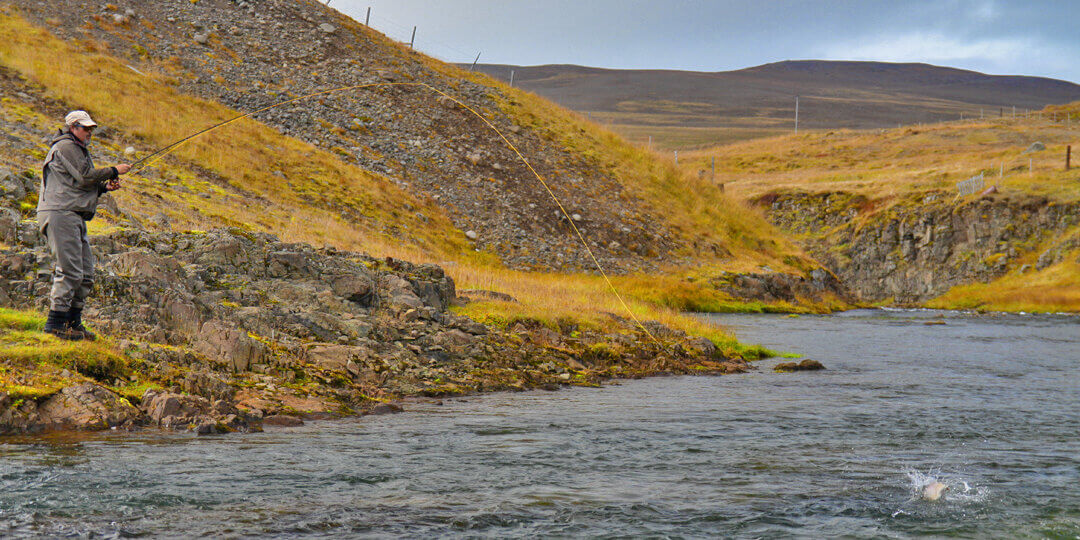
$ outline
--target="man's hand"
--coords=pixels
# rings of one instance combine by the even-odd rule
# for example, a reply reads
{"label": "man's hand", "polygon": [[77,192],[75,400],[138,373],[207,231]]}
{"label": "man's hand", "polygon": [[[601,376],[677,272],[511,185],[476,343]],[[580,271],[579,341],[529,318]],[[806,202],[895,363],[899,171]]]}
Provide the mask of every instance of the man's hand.
{"label": "man's hand", "polygon": [[113,191],[117,190],[121,188],[121,181],[118,179],[114,179],[107,182],[105,187],[107,191]]}
{"label": "man's hand", "polygon": [[131,170],[132,166],[129,164],[121,164],[114,166],[117,170],[118,174],[122,175],[127,173]]}

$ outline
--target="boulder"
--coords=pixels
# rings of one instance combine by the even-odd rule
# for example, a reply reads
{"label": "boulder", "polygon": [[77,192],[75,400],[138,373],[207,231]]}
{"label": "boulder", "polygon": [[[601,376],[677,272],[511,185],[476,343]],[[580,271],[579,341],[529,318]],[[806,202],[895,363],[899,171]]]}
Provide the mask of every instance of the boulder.
{"label": "boulder", "polygon": [[294,427],[304,425],[304,421],[300,418],[295,416],[278,414],[280,415],[274,415],[266,416],[263,420],[263,425],[287,427]]}
{"label": "boulder", "polygon": [[410,283],[401,277],[393,274],[389,274],[380,277],[379,284],[380,289],[390,305],[395,306],[411,308],[420,308],[424,306],[423,301],[417,296]]}
{"label": "boulder", "polygon": [[21,178],[4,169],[0,169],[0,197],[7,199],[15,203],[23,201],[26,197],[28,193],[26,188]]}
{"label": "boulder", "polygon": [[108,428],[136,422],[140,416],[139,411],[125,399],[102,387],[91,383],[65,388],[47,399],[37,407],[37,424],[46,430],[103,430]]}
{"label": "boulder", "polygon": [[[188,393],[204,397],[210,400],[215,400],[215,410],[218,410],[217,402],[232,399],[236,392],[234,388],[218,376],[210,372],[204,371],[193,371],[187,375],[181,383],[181,388]],[[225,413],[236,412],[233,410],[222,410],[217,412]]]}
{"label": "boulder", "polygon": [[210,415],[213,411],[212,403],[204,397],[171,393],[160,393],[149,391],[143,396],[143,407],[150,419],[159,424],[169,418],[173,419],[169,424],[173,426],[192,421],[198,417]]}
{"label": "boulder", "polygon": [[777,364],[774,368],[774,371],[782,373],[800,371],[812,371],[826,369],[819,361],[808,359],[806,359],[798,363],[790,362]]}
{"label": "boulder", "polygon": [[235,371],[245,371],[250,369],[251,365],[264,363],[268,353],[267,346],[249,337],[247,333],[238,328],[229,326],[219,321],[214,320],[205,322],[197,336],[195,336],[193,346],[196,351],[228,362]]}
{"label": "boulder", "polygon": [[379,415],[394,414],[403,412],[403,408],[399,405],[392,403],[379,403],[373,407],[370,414]]}
{"label": "boulder", "polygon": [[0,243],[12,245],[17,243],[19,237],[21,217],[18,212],[12,209],[0,207]]}
{"label": "boulder", "polygon": [[322,368],[342,372],[346,372],[350,363],[357,358],[362,356],[363,349],[356,347],[352,347],[343,345],[325,344],[312,344],[305,350],[306,361]]}
{"label": "boulder", "polygon": [[308,275],[308,264],[306,255],[301,252],[276,251],[268,254],[266,264],[266,271],[268,276],[272,278],[280,278],[302,276]]}
{"label": "boulder", "polygon": [[346,274],[335,276],[330,278],[331,288],[335,294],[353,302],[366,306],[370,305],[373,297],[374,281],[368,276],[360,274]]}
{"label": "boulder", "polygon": [[178,261],[170,257],[163,257],[145,249],[121,253],[115,256],[109,261],[108,266],[121,275],[133,278],[161,283],[167,283],[180,280],[185,274],[183,269]]}

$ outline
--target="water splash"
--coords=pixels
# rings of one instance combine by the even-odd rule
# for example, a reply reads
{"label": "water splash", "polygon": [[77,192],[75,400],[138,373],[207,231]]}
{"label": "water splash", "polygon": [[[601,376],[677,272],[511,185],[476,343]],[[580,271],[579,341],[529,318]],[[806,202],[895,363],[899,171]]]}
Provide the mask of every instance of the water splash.
{"label": "water splash", "polygon": [[969,504],[983,502],[989,496],[989,488],[982,486],[972,486],[968,480],[957,474],[951,473],[944,473],[938,468],[932,468],[924,472],[914,469],[907,469],[905,474],[909,482],[910,496],[909,502],[923,499],[923,493],[925,488],[936,482],[944,483],[948,488],[938,501],[956,504]]}

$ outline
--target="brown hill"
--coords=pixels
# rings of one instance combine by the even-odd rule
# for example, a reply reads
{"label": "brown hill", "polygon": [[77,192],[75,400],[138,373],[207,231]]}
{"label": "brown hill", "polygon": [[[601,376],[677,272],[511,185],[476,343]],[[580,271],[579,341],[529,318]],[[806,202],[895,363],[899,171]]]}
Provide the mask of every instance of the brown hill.
{"label": "brown hill", "polygon": [[698,72],[663,70],[614,70],[565,65],[527,67],[504,65],[478,65],[475,69],[507,81],[514,70],[514,84],[590,116],[635,141],[646,142],[650,135],[661,148],[684,148],[786,133],[794,128],[794,96],[800,96],[799,126],[806,129],[877,128],[951,120],[982,115],[1013,114],[1013,106],[1019,112],[1080,99],[1080,85],[1055,79],[1021,76],[998,76],[928,64],[830,61],[784,61],[730,72]]}

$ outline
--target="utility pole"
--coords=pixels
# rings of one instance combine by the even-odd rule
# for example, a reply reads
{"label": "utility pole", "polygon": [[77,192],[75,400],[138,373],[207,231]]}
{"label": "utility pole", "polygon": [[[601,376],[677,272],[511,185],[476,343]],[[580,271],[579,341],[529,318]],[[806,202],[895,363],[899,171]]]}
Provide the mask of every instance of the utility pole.
{"label": "utility pole", "polygon": [[799,102],[799,96],[795,96],[795,116],[794,120],[795,126],[795,134],[798,134],[798,124]]}
{"label": "utility pole", "polygon": [[415,39],[417,27],[415,25],[412,32],[412,38],[411,36],[409,47],[410,45],[410,49],[414,48]]}
{"label": "utility pole", "polygon": [[366,26],[370,27],[370,23],[371,7],[368,7],[367,9],[365,21],[365,26]]}
{"label": "utility pole", "polygon": [[475,67],[476,63],[477,63],[481,53],[478,52],[478,53],[471,66],[469,71],[472,72]]}

